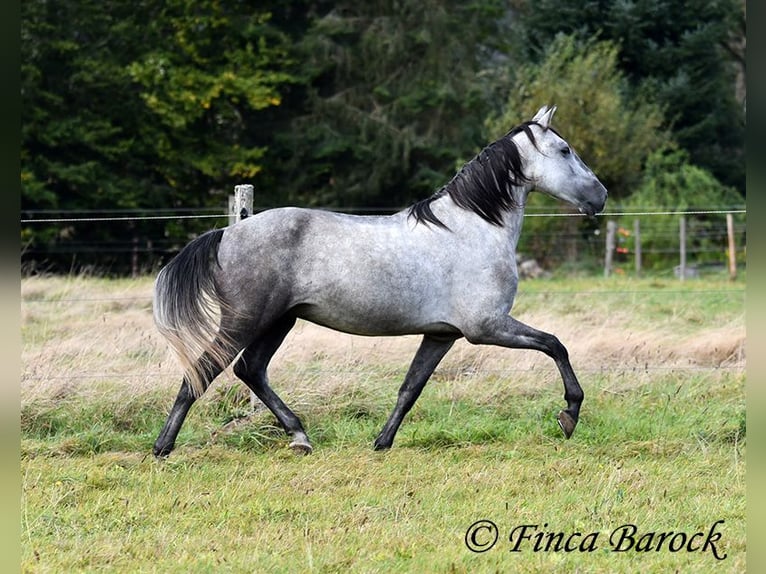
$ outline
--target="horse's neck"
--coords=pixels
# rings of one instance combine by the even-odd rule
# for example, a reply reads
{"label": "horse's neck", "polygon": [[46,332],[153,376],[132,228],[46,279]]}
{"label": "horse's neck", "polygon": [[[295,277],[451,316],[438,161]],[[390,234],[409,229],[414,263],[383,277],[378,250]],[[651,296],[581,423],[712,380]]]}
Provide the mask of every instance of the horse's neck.
{"label": "horse's neck", "polygon": [[454,231],[476,229],[477,226],[483,228],[483,232],[495,236],[503,236],[505,241],[512,243],[515,247],[521,232],[524,214],[524,209],[529,191],[520,187],[513,190],[516,206],[503,214],[503,225],[500,227],[485,220],[475,213],[469,210],[460,207],[446,194],[433,201],[431,206],[434,213],[448,228]]}
{"label": "horse's neck", "polygon": [[528,197],[531,189],[526,187],[514,187],[512,192],[516,206],[504,215],[504,227],[511,234],[514,245],[517,242],[523,226],[524,214]]}
{"label": "horse's neck", "polygon": [[505,232],[508,242],[512,244],[515,249],[522,230],[526,197],[524,199],[524,203],[520,203],[515,207],[505,213],[503,217],[503,231]]}

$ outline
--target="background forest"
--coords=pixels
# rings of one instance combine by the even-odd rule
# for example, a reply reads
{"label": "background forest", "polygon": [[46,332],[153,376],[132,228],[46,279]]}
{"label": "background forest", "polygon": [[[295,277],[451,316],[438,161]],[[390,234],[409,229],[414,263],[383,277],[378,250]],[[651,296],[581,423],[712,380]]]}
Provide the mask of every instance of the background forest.
{"label": "background forest", "polygon": [[[554,123],[610,190],[609,212],[630,208],[732,209],[745,203],[745,0],[470,0],[331,1],[139,0],[129,3],[110,0],[29,0],[21,4],[22,88],[22,262],[28,272],[94,268],[113,275],[130,272],[138,259],[143,270],[154,269],[200,231],[225,224],[225,218],[169,218],[178,215],[223,214],[235,184],[254,184],[256,209],[289,204],[371,213],[392,212],[434,192],[481,148],[533,114],[543,103],[559,106]],[[588,236],[599,223],[579,218],[534,218],[527,222],[525,250],[552,266],[583,254],[565,253],[545,238]],[[565,210],[538,197],[530,209]]]}

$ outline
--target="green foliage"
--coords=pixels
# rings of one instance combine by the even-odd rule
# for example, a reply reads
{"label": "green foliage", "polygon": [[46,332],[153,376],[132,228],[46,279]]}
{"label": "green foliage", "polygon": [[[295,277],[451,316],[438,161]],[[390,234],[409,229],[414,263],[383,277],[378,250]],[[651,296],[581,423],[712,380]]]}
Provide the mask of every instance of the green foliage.
{"label": "green foliage", "polygon": [[560,109],[554,117],[555,127],[572,145],[583,159],[594,171],[609,190],[610,198],[626,197],[640,179],[644,161],[650,152],[668,141],[669,135],[660,128],[663,121],[662,110],[654,103],[631,94],[627,89],[623,73],[618,68],[618,47],[610,42],[598,42],[593,39],[581,42],[574,36],[559,35],[547,48],[540,64],[529,63],[518,70],[501,115],[490,119],[486,124],[492,137],[497,137],[521,121],[530,118],[541,104],[557,105]]}
{"label": "green foliage", "polygon": [[[22,217],[103,215],[115,211],[155,215],[158,209],[221,213],[234,184],[254,183],[257,207],[289,204],[366,208],[400,208],[435,191],[484,145],[546,103],[558,104],[557,126],[605,182],[613,199],[624,199],[638,183],[646,148],[659,149],[670,134],[689,155],[689,160],[744,195],[744,4],[741,0],[617,2],[555,1],[450,0],[353,2],[346,0],[259,2],[256,9],[235,0],[141,0],[131,3],[87,0],[29,1],[21,4],[21,93],[23,102],[21,156]],[[61,271],[93,265],[116,274],[126,272],[134,255],[143,269],[152,268],[196,234],[223,221],[201,220],[23,225],[23,260]],[[551,231],[530,251],[555,263],[579,256],[575,250],[565,255]],[[570,220],[557,235],[592,235],[594,226]]]}
{"label": "green foliage", "polygon": [[652,153],[647,161],[642,184],[623,204],[624,208],[637,209],[653,209],[673,207],[678,210],[723,209],[742,206],[742,198],[732,189],[725,186],[716,180],[708,171],[691,164],[688,153],[681,149],[665,148]]}
{"label": "green foliage", "polygon": [[741,0],[652,0],[640,2],[594,2],[590,0],[523,0],[518,3],[517,48],[533,60],[539,60],[558,33],[573,34],[584,40],[597,35],[599,39],[613,41],[619,46],[618,66],[629,80],[631,90],[650,94],[666,111],[665,126],[672,129],[674,139],[689,153],[692,162],[708,170],[720,181],[745,195],[744,129],[745,73],[745,2]]}
{"label": "green foliage", "polygon": [[358,206],[370,205],[399,207],[430,194],[454,174],[456,159],[474,154],[482,144],[481,123],[492,107],[499,80],[493,76],[495,65],[485,54],[498,47],[498,20],[502,14],[502,3],[495,0],[468,3],[451,0],[406,1],[398,3],[382,2],[333,2],[331,8],[316,18],[297,47],[307,88],[306,110],[294,119],[291,130],[282,140],[280,149],[289,149],[289,161],[278,168],[287,169],[279,181],[291,201],[311,205]]}
{"label": "green foliage", "polygon": [[[723,185],[707,171],[690,163],[689,155],[681,149],[662,149],[655,152],[649,157],[641,186],[621,205],[625,212],[647,212],[663,210],[686,211],[740,209],[744,208],[742,197],[733,189]],[[649,269],[668,269],[677,264],[679,239],[678,218],[638,217],[641,231],[642,267]],[[722,223],[724,215],[691,215],[685,215],[687,222],[687,250],[689,263],[722,262],[726,260],[727,240]],[[744,216],[736,213],[735,223],[744,224]],[[627,246],[632,247],[632,239]]]}
{"label": "green foliage", "polygon": [[199,2],[177,1],[164,4],[150,30],[159,39],[139,59],[127,66],[131,77],[141,88],[140,96],[161,129],[157,130],[156,151],[164,177],[175,187],[189,185],[189,178],[208,179],[216,187],[223,181],[248,181],[263,168],[259,163],[265,149],[250,145],[247,135],[246,115],[281,103],[279,88],[293,79],[283,70],[289,62],[284,38],[269,27],[267,14],[239,14],[237,5],[217,2],[200,6]]}
{"label": "green foliage", "polygon": [[[222,211],[232,185],[258,172],[264,147],[254,144],[249,136],[260,110],[280,103],[278,88],[291,80],[285,68],[290,64],[283,46],[286,40],[268,26],[268,15],[243,13],[237,1],[155,3],[143,0],[137,4],[67,1],[54,3],[32,0],[22,6],[22,94],[23,98],[21,171],[22,210],[70,210],[97,211],[188,208],[214,206]],[[125,240],[143,246],[150,241],[165,249],[186,241],[191,233],[209,227],[209,220],[183,226],[153,222],[134,222],[112,225],[25,226],[21,233],[29,258],[36,259],[46,252],[50,265],[69,268],[72,258],[54,255],[61,246],[76,247],[84,260],[118,272],[125,272]],[[111,247],[110,242],[121,242],[122,247]]]}
{"label": "green foliage", "polygon": [[[495,137],[532,115],[542,103],[559,106],[559,110],[554,117],[554,125],[607,187],[611,201],[628,196],[641,179],[644,161],[651,151],[668,142],[669,134],[660,128],[663,120],[662,111],[656,104],[633,95],[628,91],[624,76],[617,66],[618,48],[612,42],[578,41],[575,36],[559,35],[546,50],[544,59],[539,64],[529,63],[518,70],[502,114],[488,119],[487,130]],[[577,218],[536,218],[526,218],[519,246],[520,251],[550,267],[589,256],[592,260],[600,255],[600,242],[594,234],[595,223]],[[527,209],[528,214],[538,211],[553,213],[571,209],[558,202],[532,194]],[[586,253],[577,248],[584,238]]]}

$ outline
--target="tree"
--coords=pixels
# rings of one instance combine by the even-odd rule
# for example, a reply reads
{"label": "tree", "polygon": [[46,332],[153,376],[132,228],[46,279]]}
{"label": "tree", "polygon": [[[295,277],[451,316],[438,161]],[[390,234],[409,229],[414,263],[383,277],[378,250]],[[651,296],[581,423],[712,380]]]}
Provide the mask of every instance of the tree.
{"label": "tree", "polygon": [[[83,2],[26,2],[22,4],[21,48],[22,52],[21,87],[23,104],[21,158],[22,209],[89,209],[134,207],[141,185],[152,185],[151,180],[130,177],[143,160],[131,135],[145,115],[131,96],[131,83],[122,66],[135,54],[137,46],[125,36],[135,19],[119,3],[107,6],[87,0]],[[79,233],[86,241],[95,235],[88,230],[69,227],[42,228],[29,226],[22,229],[22,239],[32,248],[60,241],[69,241]]]}
{"label": "tree", "polygon": [[[609,204],[628,196],[640,181],[644,162],[651,152],[669,142],[669,134],[660,127],[663,121],[662,111],[657,105],[630,94],[624,76],[617,67],[618,49],[612,42],[578,41],[575,36],[558,35],[546,50],[542,62],[526,64],[517,71],[502,114],[489,118],[487,128],[494,139],[519,122],[529,118],[541,104],[559,106],[553,122],[556,127],[609,190]],[[593,238],[594,222],[568,218],[527,218],[520,245],[521,250],[549,265],[555,265],[565,260],[574,261],[579,257],[577,240],[582,237]],[[527,210],[558,211],[567,208],[539,194],[532,194]]]}
{"label": "tree", "polygon": [[287,201],[306,205],[345,206],[400,206],[432,193],[454,173],[457,158],[468,158],[483,144],[482,123],[497,94],[499,82],[492,72],[498,67],[492,56],[503,36],[498,33],[504,11],[501,1],[489,0],[466,3],[453,0],[354,2],[322,2],[298,48],[302,76],[305,82],[305,111],[293,120],[290,131],[272,149],[290,160],[275,166],[281,173],[272,174],[280,188],[287,191]]}
{"label": "tree", "polygon": [[517,48],[533,60],[539,60],[558,33],[573,34],[583,40],[597,35],[600,40],[611,40],[619,46],[618,66],[626,76],[633,90],[640,90],[660,104],[666,113],[664,126],[672,129],[674,138],[688,152],[692,162],[708,170],[719,180],[745,194],[744,132],[744,98],[744,77],[745,3],[741,0],[657,0],[612,2],[604,0],[518,0]]}
{"label": "tree", "polygon": [[559,110],[554,118],[555,126],[568,140],[608,188],[611,198],[626,197],[640,179],[644,161],[650,152],[668,141],[670,135],[661,128],[663,121],[662,111],[658,105],[630,94],[624,76],[617,67],[618,49],[612,42],[578,41],[575,36],[558,35],[547,48],[543,60],[538,64],[531,63],[521,67],[517,72],[501,115],[492,117],[486,123],[491,138],[496,138],[521,121],[530,117],[541,104],[557,105]]}
{"label": "tree", "polygon": [[127,68],[131,77],[140,88],[140,98],[154,117],[153,124],[157,125],[155,148],[159,161],[158,169],[171,186],[193,186],[211,183],[217,188],[221,182],[233,182],[251,178],[260,171],[264,147],[251,145],[247,132],[258,124],[252,116],[260,110],[281,104],[280,87],[294,79],[284,69],[289,61],[284,36],[269,26],[269,14],[252,14],[235,1],[202,3],[189,0],[174,0],[160,4],[148,28],[157,41]]}
{"label": "tree", "polygon": [[[280,104],[279,87],[291,81],[285,38],[269,26],[267,14],[255,14],[235,0],[197,2],[140,0],[137,4],[66,0],[54,3],[32,0],[22,5],[22,209],[103,210],[186,208],[225,205],[225,196],[234,184],[259,172],[264,149],[249,136],[262,109]],[[192,224],[134,222],[109,226],[76,225],[46,229],[30,225],[21,230],[31,258],[46,254],[52,265],[67,268],[72,264],[70,255],[56,256],[55,252],[77,244],[86,261],[124,271],[124,252],[133,249],[132,242],[167,241],[169,246],[186,240],[189,233],[209,226],[209,221]]]}

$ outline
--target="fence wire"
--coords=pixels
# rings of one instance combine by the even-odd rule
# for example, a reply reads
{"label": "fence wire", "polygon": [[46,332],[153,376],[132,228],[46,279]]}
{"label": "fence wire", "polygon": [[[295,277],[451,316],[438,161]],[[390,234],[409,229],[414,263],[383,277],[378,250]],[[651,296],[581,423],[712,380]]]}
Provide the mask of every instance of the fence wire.
{"label": "fence wire", "polygon": [[[190,214],[135,216],[85,217],[34,218],[21,219],[19,223],[26,224],[78,223],[123,222],[196,219],[229,218],[230,214],[224,213],[217,214],[203,213]],[[734,214],[746,214],[746,209],[709,209],[707,210],[693,210],[683,211],[675,210],[611,212],[606,212],[596,215],[596,217],[651,216],[688,215],[720,215],[729,213]],[[319,209],[350,213],[359,212],[395,213],[396,209],[382,208],[344,208],[317,208]],[[567,212],[563,213],[559,212],[542,213],[526,212],[523,217],[589,217],[583,213]],[[265,210],[269,208],[255,208],[255,213]],[[28,211],[24,213],[34,213]]]}

